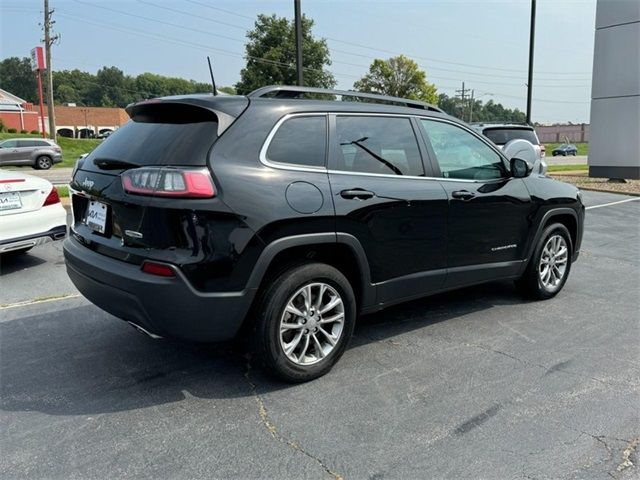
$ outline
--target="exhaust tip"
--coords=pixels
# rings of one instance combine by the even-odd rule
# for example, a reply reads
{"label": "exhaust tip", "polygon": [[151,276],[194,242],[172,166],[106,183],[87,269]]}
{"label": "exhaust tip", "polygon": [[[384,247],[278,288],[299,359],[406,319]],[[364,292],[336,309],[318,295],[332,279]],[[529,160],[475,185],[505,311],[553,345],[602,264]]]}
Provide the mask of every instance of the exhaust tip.
{"label": "exhaust tip", "polygon": [[127,321],[133,328],[139,332],[144,334],[155,340],[162,339],[163,337],[151,332],[143,327],[133,322],[129,321]]}

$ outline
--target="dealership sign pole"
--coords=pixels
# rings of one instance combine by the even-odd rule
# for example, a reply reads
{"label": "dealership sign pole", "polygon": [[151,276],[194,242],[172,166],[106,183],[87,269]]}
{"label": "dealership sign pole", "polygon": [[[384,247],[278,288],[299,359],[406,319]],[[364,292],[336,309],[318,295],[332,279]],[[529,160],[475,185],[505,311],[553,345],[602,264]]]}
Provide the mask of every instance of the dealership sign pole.
{"label": "dealership sign pole", "polygon": [[44,57],[43,47],[39,46],[31,50],[31,60],[32,70],[36,72],[36,75],[39,97],[40,117],[42,134],[43,138],[46,138],[46,130],[44,116],[44,108],[43,91],[41,73],[46,67]]}

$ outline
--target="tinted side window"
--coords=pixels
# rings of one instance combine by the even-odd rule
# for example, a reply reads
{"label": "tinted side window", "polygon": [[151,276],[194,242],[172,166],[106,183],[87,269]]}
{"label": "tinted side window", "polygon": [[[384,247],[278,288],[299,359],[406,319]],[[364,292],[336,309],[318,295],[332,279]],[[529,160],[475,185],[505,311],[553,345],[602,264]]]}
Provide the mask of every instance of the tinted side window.
{"label": "tinted side window", "polygon": [[289,118],[282,123],[276,132],[269,145],[266,156],[269,161],[286,164],[316,167],[323,167],[325,163],[326,139],[327,133],[326,116],[302,116]]}
{"label": "tinted side window", "polygon": [[470,133],[457,126],[447,123],[429,120],[421,120],[436,157],[442,176],[448,178],[475,180],[496,179],[506,176],[506,171],[502,159],[494,150]]}
{"label": "tinted side window", "polygon": [[22,148],[23,147],[33,147],[35,142],[31,140],[17,140],[17,146]]}
{"label": "tinted side window", "polygon": [[16,148],[17,146],[17,141],[15,140],[10,140],[3,142],[2,145],[3,148]]}
{"label": "tinted side window", "polygon": [[336,120],[336,131],[342,154],[337,163],[337,169],[346,171],[381,174],[423,176],[424,171],[415,135],[409,118],[399,117],[347,116],[338,116]]}
{"label": "tinted side window", "polygon": [[51,147],[51,145],[47,142],[43,140],[34,140],[33,142],[33,146],[40,147]]}

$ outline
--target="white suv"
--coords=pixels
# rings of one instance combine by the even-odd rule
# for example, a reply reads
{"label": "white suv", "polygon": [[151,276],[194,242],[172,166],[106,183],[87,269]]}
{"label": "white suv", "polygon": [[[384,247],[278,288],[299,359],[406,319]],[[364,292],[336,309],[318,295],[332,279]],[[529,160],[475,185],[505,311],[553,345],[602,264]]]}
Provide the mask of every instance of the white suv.
{"label": "white suv", "polygon": [[469,127],[488,138],[501,149],[504,149],[505,145],[514,140],[525,140],[532,144],[535,151],[537,159],[534,168],[534,172],[544,173],[546,169],[546,165],[544,161],[545,153],[545,147],[540,143],[534,128],[528,125],[522,124],[497,123],[493,124],[485,123],[472,123]]}

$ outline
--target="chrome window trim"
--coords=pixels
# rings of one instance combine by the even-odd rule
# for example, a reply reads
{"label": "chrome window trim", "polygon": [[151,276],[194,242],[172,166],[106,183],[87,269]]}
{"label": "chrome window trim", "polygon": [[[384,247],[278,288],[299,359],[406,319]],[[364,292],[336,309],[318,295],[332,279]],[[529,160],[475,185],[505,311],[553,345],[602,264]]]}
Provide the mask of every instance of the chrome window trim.
{"label": "chrome window trim", "polygon": [[[398,113],[348,112],[333,111],[329,112],[303,112],[287,114],[280,118],[272,128],[261,148],[259,155],[259,159],[262,164],[268,167],[281,170],[333,174],[405,179],[435,180],[449,182],[478,183],[502,182],[506,178],[481,180],[467,179],[458,179],[442,177],[412,176],[389,174],[377,174],[361,172],[352,172],[336,170],[329,170],[326,165],[322,167],[313,167],[282,163],[271,161],[265,156],[271,142],[277,131],[284,122],[291,118],[301,116],[323,116],[328,119],[329,115],[339,116],[367,116],[413,118],[420,120],[432,120],[450,124],[470,133],[492,149],[502,160],[506,159],[503,153],[484,136],[461,124],[444,118],[426,115]],[[327,146],[327,157],[329,152],[329,146]],[[329,136],[327,131],[327,141]]]}
{"label": "chrome window trim", "polygon": [[[266,155],[271,142],[282,124],[291,118],[305,116],[311,116],[324,117],[326,122],[327,116],[327,112],[303,112],[301,113],[296,113],[288,114],[279,119],[273,127],[267,137],[260,151],[259,156],[260,162],[266,166],[273,168],[294,171],[314,172],[316,173],[320,172],[327,173],[326,161],[327,153],[327,149],[325,146],[325,165],[320,167],[306,166],[277,162],[268,159]],[[328,127],[326,134],[328,139]]]}

